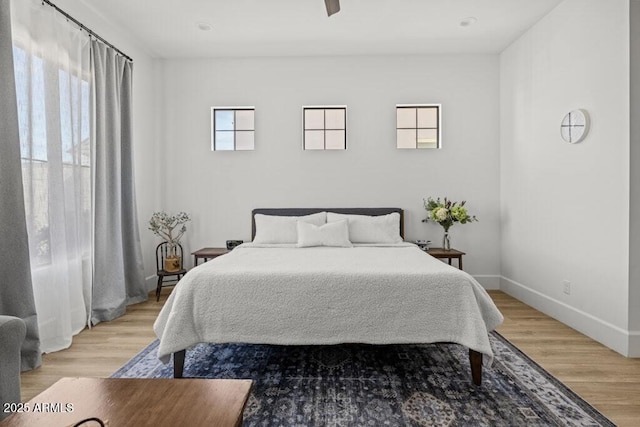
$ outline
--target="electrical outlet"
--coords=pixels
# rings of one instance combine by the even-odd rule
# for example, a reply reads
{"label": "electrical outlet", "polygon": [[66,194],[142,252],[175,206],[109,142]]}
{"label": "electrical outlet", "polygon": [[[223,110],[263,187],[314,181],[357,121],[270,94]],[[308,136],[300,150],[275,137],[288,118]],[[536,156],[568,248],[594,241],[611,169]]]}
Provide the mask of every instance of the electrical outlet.
{"label": "electrical outlet", "polygon": [[572,294],[571,293],[571,282],[567,280],[563,280],[563,292],[568,295]]}

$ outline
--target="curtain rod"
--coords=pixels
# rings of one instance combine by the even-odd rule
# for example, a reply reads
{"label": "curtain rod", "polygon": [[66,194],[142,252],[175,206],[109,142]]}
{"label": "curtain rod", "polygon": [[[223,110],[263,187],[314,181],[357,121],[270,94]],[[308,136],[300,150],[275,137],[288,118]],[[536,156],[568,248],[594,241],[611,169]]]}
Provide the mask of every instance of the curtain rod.
{"label": "curtain rod", "polygon": [[95,38],[99,40],[103,43],[112,48],[119,54],[124,57],[131,62],[134,60],[112,44],[110,43],[93,31],[54,4],[49,0],[42,0],[43,6],[45,3],[53,8],[59,13],[63,15],[66,19],[71,21],[80,27],[81,30],[85,30],[90,36]]}

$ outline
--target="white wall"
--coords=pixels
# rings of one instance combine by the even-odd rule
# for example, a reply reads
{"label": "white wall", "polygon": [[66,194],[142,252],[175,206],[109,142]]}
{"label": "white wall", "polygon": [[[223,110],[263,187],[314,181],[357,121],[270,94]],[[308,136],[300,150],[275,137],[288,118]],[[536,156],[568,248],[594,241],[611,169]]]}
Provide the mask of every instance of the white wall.
{"label": "white wall", "polygon": [[[426,196],[447,196],[455,200],[466,199],[471,212],[479,216],[480,222],[452,227],[453,246],[466,251],[465,269],[478,277],[487,287],[497,287],[499,271],[499,150],[498,59],[496,55],[478,56],[414,56],[214,59],[210,60],[162,60],[161,134],[163,145],[163,205],[172,212],[183,210],[193,215],[185,241],[189,252],[204,246],[223,246],[227,239],[250,239],[250,211],[258,207],[326,207],[397,206],[406,209],[406,239],[428,238],[439,244],[442,237],[441,226],[420,223],[426,214],[421,201]],[[443,111],[443,148],[439,150],[396,150],[395,145],[395,105],[399,103],[441,103]],[[339,152],[304,152],[301,147],[301,105],[347,105],[348,150]],[[210,147],[210,107],[251,105],[256,107],[256,150],[251,152],[211,152]]]}
{"label": "white wall", "polygon": [[[624,354],[628,354],[629,284],[629,193],[630,189],[629,86],[629,1],[566,0],[509,47],[500,56],[500,100],[501,152],[502,288],[523,301],[555,317]],[[574,108],[585,108],[592,119],[591,133],[580,144],[567,144],[560,138],[559,125],[564,115]],[[563,294],[563,280],[571,281],[571,295]]]}
{"label": "white wall", "polygon": [[147,230],[147,223],[153,212],[162,208],[159,201],[161,188],[157,185],[160,179],[160,159],[157,124],[158,110],[157,93],[158,81],[156,81],[157,61],[135,42],[127,30],[106,19],[83,1],[73,0],[55,0],[55,4],[122,51],[134,60],[133,75],[133,113],[134,155],[138,214],[142,247],[145,269],[145,276],[155,278],[155,247],[157,243],[152,233]]}

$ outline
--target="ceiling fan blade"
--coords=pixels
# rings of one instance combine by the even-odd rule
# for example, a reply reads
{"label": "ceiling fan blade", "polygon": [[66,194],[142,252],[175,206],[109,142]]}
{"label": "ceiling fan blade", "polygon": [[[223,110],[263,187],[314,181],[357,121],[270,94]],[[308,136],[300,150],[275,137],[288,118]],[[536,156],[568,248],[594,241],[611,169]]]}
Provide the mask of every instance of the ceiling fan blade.
{"label": "ceiling fan blade", "polygon": [[340,5],[339,0],[325,0],[325,3],[327,11],[328,16],[330,16],[340,11]]}

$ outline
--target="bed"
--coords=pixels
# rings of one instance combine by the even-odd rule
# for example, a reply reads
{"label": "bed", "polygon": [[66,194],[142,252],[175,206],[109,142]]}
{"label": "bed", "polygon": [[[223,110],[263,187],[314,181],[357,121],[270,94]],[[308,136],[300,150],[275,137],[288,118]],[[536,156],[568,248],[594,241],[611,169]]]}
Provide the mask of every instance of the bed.
{"label": "bed", "polygon": [[255,209],[252,213],[252,242],[240,245],[228,254],[193,268],[177,285],[156,320],[154,330],[160,341],[158,356],[166,363],[173,357],[175,378],[182,378],[186,350],[199,342],[221,343],[236,342],[282,345],[328,345],[345,343],[400,344],[452,342],[468,347],[473,383],[480,386],[483,360],[490,365],[493,355],[487,334],[502,323],[503,318],[486,291],[469,275],[426,254],[414,244],[403,242],[403,210],[396,208],[357,208],[353,209]]}

